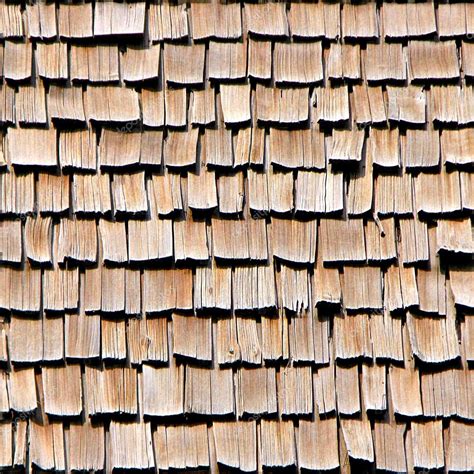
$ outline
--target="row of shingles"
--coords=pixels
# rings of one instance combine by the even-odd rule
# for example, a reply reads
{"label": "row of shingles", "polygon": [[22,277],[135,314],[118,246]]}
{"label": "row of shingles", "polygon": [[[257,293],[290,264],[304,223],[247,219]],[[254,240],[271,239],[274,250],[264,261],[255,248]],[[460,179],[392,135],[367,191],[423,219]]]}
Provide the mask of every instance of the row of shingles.
{"label": "row of shingles", "polygon": [[[145,264],[151,261],[170,260],[174,253],[176,258],[204,263],[212,254],[218,263],[228,266],[228,270],[210,265],[196,268],[195,303],[197,308],[213,307],[218,301],[220,309],[231,309],[230,288],[233,280],[234,308],[241,310],[276,306],[274,282],[260,299],[255,291],[274,271],[264,264],[271,255],[285,262],[277,276],[281,304],[292,311],[307,307],[312,297],[305,286],[309,275],[305,269],[292,269],[288,264],[314,264],[318,255],[315,276],[324,271],[328,282],[338,281],[337,270],[324,269],[323,264],[345,264],[343,286],[348,290],[360,278],[375,285],[369,299],[351,292],[344,297],[348,309],[382,308],[381,275],[377,267],[351,267],[355,263],[391,264],[399,258],[399,266],[389,266],[384,277],[389,310],[417,305],[427,312],[444,312],[444,305],[435,302],[429,292],[436,283],[445,281],[445,269],[440,267],[436,254],[459,255],[472,255],[472,242],[469,219],[438,221],[437,227],[428,227],[422,221],[401,217],[396,221],[390,218],[379,222],[369,221],[364,225],[363,219],[321,219],[319,231],[319,249],[316,253],[317,220],[293,221],[274,217],[268,228],[264,220],[232,220],[212,219],[210,227],[202,220],[189,219],[174,223],[174,240],[171,220],[154,218],[145,222],[133,219],[126,226],[124,222],[99,221],[99,235],[95,229],[95,221],[61,219],[55,229],[53,241],[51,218],[28,218],[24,227],[26,256],[34,265],[54,262],[54,267],[44,271],[44,287],[59,290],[59,296],[46,294],[45,307],[50,310],[77,309],[78,270],[60,270],[56,264],[72,262],[88,265],[97,261],[120,267],[89,269],[85,272],[98,284],[96,294],[86,306],[88,310],[125,311],[131,314],[140,310],[140,302],[128,305],[128,300],[140,292],[139,271],[125,269],[129,252],[131,261]],[[15,290],[4,298],[3,307],[26,311],[39,309],[41,288],[41,271],[27,264],[23,270],[4,268],[5,284]],[[20,221],[6,220],[3,224],[2,252],[4,261],[20,263],[22,257],[22,225]],[[191,270],[186,278],[173,270],[145,270],[143,288],[152,294],[154,286],[167,282],[183,281],[183,290],[192,278]],[[193,308],[191,292],[189,297],[180,299],[182,306],[176,304],[176,294],[146,302],[146,312]],[[470,306],[469,297],[462,297],[463,267],[452,264],[452,282],[456,303]],[[110,273],[124,283],[124,290],[109,308],[109,287],[99,282],[108,280]],[[317,282],[315,291],[317,302],[323,293],[331,293],[331,302],[340,302],[340,283],[321,288]],[[208,291],[224,273],[228,274],[228,297],[224,296],[225,288],[207,298]],[[237,266],[232,277],[230,267],[236,260],[260,263],[253,273],[249,268]],[[19,277],[30,290],[29,297],[15,287]],[[228,234],[239,235],[241,245],[236,246],[225,239]],[[189,245],[184,237],[190,230],[200,238]],[[143,247],[133,236],[146,232],[147,244]],[[336,245],[330,243],[333,233],[345,237]],[[421,266],[416,273],[417,288],[414,269],[401,267],[414,264]],[[287,243],[286,235],[293,235],[290,247]],[[407,294],[402,297],[396,293],[403,288]],[[60,243],[53,251],[52,242]],[[63,286],[69,289],[63,296]],[[356,245],[346,246],[346,241]],[[164,235],[164,242],[158,243]]]}
{"label": "row of shingles", "polygon": [[[321,42],[316,43],[277,43],[274,51],[275,75],[276,82],[314,83],[322,80],[322,63],[317,57],[321,58]],[[415,42],[410,43],[408,56],[409,70],[413,79],[428,79],[453,78],[459,76],[459,67],[454,43]],[[119,77],[119,60],[117,48],[105,46],[85,47],[73,46],[71,53],[71,79],[88,79],[92,81],[117,81]],[[389,75],[388,79],[403,80],[406,76],[406,68],[402,66],[404,56],[399,45],[381,43],[380,45],[369,45],[367,53],[367,80],[382,80],[382,76],[371,69],[380,68],[380,64],[370,60],[372,56],[382,61]],[[179,71],[173,75],[173,65],[177,56],[189,58],[185,68],[194,70],[186,85],[202,83],[203,62],[199,64],[204,57],[204,45],[175,46],[168,44],[165,48],[165,61],[171,75],[168,81],[179,84],[186,74]],[[124,55],[124,78],[132,81],[155,78],[158,74],[159,48],[153,47],[143,49],[132,47]],[[66,44],[54,43],[44,44],[38,43],[38,63],[41,75],[49,79],[67,79],[67,55]],[[7,41],[5,53],[5,77],[12,80],[24,80],[31,76],[32,53],[31,46],[27,43],[18,43]],[[347,78],[356,79],[360,76],[359,46],[346,45],[341,51],[341,46],[336,43],[328,56],[328,74],[329,78],[335,71],[335,79],[344,75],[343,69],[353,64],[353,72],[347,74]],[[250,58],[261,62],[271,68],[271,49],[251,42]],[[245,59],[245,49],[240,53],[222,44],[210,42],[214,47],[210,48],[212,68],[212,53],[220,55],[229,53],[236,58]],[[285,63],[297,58],[308,70],[302,75],[297,68],[285,68]],[[255,17],[254,31],[265,36],[265,25],[259,24],[260,18],[256,9],[255,15],[249,12],[249,18]],[[264,8],[278,11],[285,8],[284,4],[276,5],[267,4],[260,6],[248,5],[247,9]],[[120,18],[118,12],[111,20],[112,28],[108,35],[114,35],[111,31],[136,27],[133,23],[119,27],[113,27],[114,21]],[[148,63],[146,70],[135,71],[134,66],[146,59]],[[98,67],[98,71],[91,70],[88,78],[88,71],[83,67],[87,63]],[[109,58],[109,63],[101,72],[101,58]],[[262,72],[256,76],[263,79],[271,77],[271,72]],[[228,14],[239,5],[235,4],[227,8],[221,6]],[[375,10],[375,5],[366,4],[363,9]],[[250,64],[250,70],[259,71],[262,65],[254,67]],[[60,57],[49,63],[48,58],[55,55]],[[343,67],[340,61],[344,59],[350,59]],[[358,6],[347,5],[357,11]],[[464,59],[469,63],[469,54]],[[358,14],[352,19],[357,22]],[[273,26],[279,29],[277,21]],[[432,67],[433,60],[438,67]],[[231,39],[239,36],[231,34]],[[265,61],[265,55],[270,56]]]}
{"label": "row of shingles", "polygon": [[[32,436],[29,447],[30,461],[41,468],[63,470],[66,463],[74,469],[81,470],[110,468],[167,469],[217,468],[217,462],[221,467],[240,469],[245,472],[266,468],[298,466],[305,469],[320,470],[334,469],[348,464],[349,460],[375,462],[377,468],[400,472],[423,468],[428,469],[445,467],[450,471],[469,471],[472,464],[469,449],[473,426],[453,419],[443,431],[442,421],[421,421],[401,422],[394,419],[375,420],[373,430],[367,419],[358,420],[342,419],[339,426],[335,418],[317,418],[313,420],[301,420],[297,426],[290,421],[261,420],[245,422],[225,421],[211,424],[161,425],[154,427],[149,422],[131,423],[112,421],[108,430],[102,423],[64,426],[58,421],[43,425],[33,422],[19,421],[17,431],[12,431],[9,424],[1,424],[1,436],[5,446],[1,461],[4,467],[25,465],[27,448],[24,437],[29,424]],[[130,439],[134,440],[134,455],[126,455]],[[63,436],[72,443],[70,451],[65,454]],[[321,447],[319,438],[325,438],[324,451]],[[12,437],[15,441],[15,450],[12,449]],[[444,459],[443,443],[447,451]]]}
{"label": "row of shingles", "polygon": [[438,33],[439,37],[454,37],[468,35],[474,31],[474,13],[470,3],[448,4],[429,2],[403,5],[388,3],[377,6],[368,2],[364,4],[327,4],[320,2],[313,4],[291,5],[270,3],[259,5],[248,4],[214,5],[162,5],[150,2],[147,8],[146,2],[138,2],[134,5],[105,5],[99,4],[95,7],[89,3],[74,5],[27,5],[22,23],[21,5],[7,5],[2,7],[3,33],[5,37],[18,37],[27,34],[32,37],[51,38],[57,35],[69,37],[87,38],[113,35],[144,34],[147,24],[149,37],[154,40],[186,38],[191,33],[196,40],[214,37],[225,39],[238,39],[245,30],[257,35],[266,36],[324,37],[331,39],[342,37],[346,39],[370,39],[385,36],[391,39],[426,36]]}
{"label": "row of shingles", "polygon": [[[229,85],[220,93],[224,101],[219,101],[217,115],[204,110],[214,110],[214,97],[199,98],[193,93],[189,113],[186,109],[186,91],[182,89],[160,93],[142,92],[143,122],[160,127],[166,123],[170,128],[164,141],[161,130],[134,131],[140,121],[139,94],[128,88],[92,88],[86,95],[88,116],[92,120],[110,125],[116,123],[125,125],[103,129],[98,150],[99,160],[93,150],[96,138],[95,129],[74,131],[30,128],[11,128],[7,131],[3,165],[28,166],[51,168],[60,165],[63,169],[96,170],[98,160],[102,169],[112,170],[135,166],[159,166],[163,163],[170,168],[181,169],[196,165],[198,143],[202,144],[201,160],[208,165],[224,169],[250,164],[262,164],[266,153],[268,162],[291,169],[302,167],[324,169],[326,162],[350,161],[361,162],[364,157],[364,142],[367,141],[367,158],[382,169],[396,170],[402,163],[409,170],[437,168],[441,162],[460,167],[472,163],[472,156],[469,150],[471,128],[437,131],[430,122],[424,129],[409,129],[400,134],[397,128],[371,128],[366,140],[362,128],[370,123],[379,125],[391,121],[418,126],[425,123],[427,102],[433,121],[439,124],[469,124],[471,120],[463,111],[469,102],[468,89],[432,87],[428,102],[422,89],[390,88],[385,95],[380,88],[369,88],[378,91],[380,115],[370,96],[355,90],[349,95],[347,87],[315,89],[313,101],[316,109],[309,108],[308,89],[276,89],[256,86],[254,120],[259,126],[245,127],[233,132],[224,125],[246,124],[251,120],[250,88]],[[16,119],[25,125],[45,126],[47,118],[44,88],[20,86],[17,100]],[[51,91],[50,113],[57,119],[75,122],[85,121],[84,109],[73,107],[82,103],[82,91],[78,89],[63,89],[55,87]],[[3,90],[8,105],[2,121],[8,124],[14,120],[14,94],[7,85]],[[172,130],[178,126],[185,126],[188,114],[194,125],[210,124],[217,117],[215,125],[199,133],[198,129]],[[268,135],[262,127],[283,123],[302,126],[303,130],[286,131],[271,127]],[[317,120],[321,125],[346,123],[345,127],[334,129],[330,137],[318,130]],[[165,120],[165,104],[169,101],[175,112]],[[348,126],[352,107],[357,112],[352,127]],[[125,102],[129,107],[125,114],[117,104]],[[33,149],[27,144],[33,140],[39,145]],[[178,154],[177,149],[185,149],[185,154]],[[291,106],[296,99],[298,108]],[[59,141],[59,158],[56,153]]]}
{"label": "row of shingles", "polygon": [[[387,393],[390,409],[383,419],[378,418],[373,425],[375,440],[375,453],[377,466],[383,467],[385,461],[393,468],[394,463],[404,462],[398,457],[399,451],[403,453],[403,435],[405,428],[405,421],[397,427],[394,418],[394,412],[410,417],[421,415],[420,406],[424,403],[426,419],[411,420],[412,429],[424,431],[438,442],[438,437],[441,432],[441,421],[431,421],[433,415],[447,417],[457,414],[462,419],[471,419],[473,414],[465,411],[469,406],[468,395],[469,375],[461,369],[422,375],[421,384],[422,399],[420,397],[420,383],[415,372],[408,373],[408,369],[398,369],[394,366],[389,373],[389,378],[404,384],[404,388],[401,392],[396,384],[391,385],[391,394]],[[363,365],[361,382],[365,383],[362,390],[362,414],[341,419],[342,434],[351,458],[370,462],[374,462],[374,448],[371,435],[371,425],[364,409],[380,411],[386,409],[387,400],[379,389],[384,386],[385,370],[381,379],[379,369]],[[315,373],[314,386],[316,396],[314,403],[324,418],[317,417],[312,421],[299,420],[300,429],[304,429],[307,437],[313,429],[324,428],[313,424],[322,422],[331,432],[336,429],[337,421],[330,414],[336,406],[336,399],[334,395],[334,383],[337,387],[337,400],[338,410],[342,406],[350,410],[351,395],[359,401],[359,393],[353,392],[357,385],[357,369],[340,367],[336,372],[336,381],[334,381],[334,373],[319,371]],[[130,396],[128,403],[135,404],[137,395],[133,390],[137,383],[136,376],[129,372],[129,369],[108,369],[104,374],[91,369],[96,374],[85,375],[93,378],[94,387],[103,383],[124,384],[129,388],[122,393],[123,399],[111,401],[94,398],[93,403],[95,408],[99,407],[100,413],[118,412],[117,406],[124,411],[128,408],[126,397]],[[57,387],[64,382],[65,371],[71,372],[67,374],[70,394],[68,401],[80,402],[80,393],[75,389],[78,382],[74,385],[71,371],[80,372],[77,367],[65,369],[56,368],[44,369],[42,383],[46,385],[48,390],[45,399],[45,409],[54,411],[60,407],[61,411],[66,407],[59,401]],[[299,397],[294,390],[303,397],[308,396],[303,387],[299,386],[303,381],[297,379],[305,369],[288,368],[284,370],[281,376],[281,391],[277,396],[278,403],[292,407],[298,404]],[[155,383],[157,378],[172,387],[174,401],[176,382],[169,374],[164,374],[162,369],[144,366],[143,382],[139,379],[143,386],[143,399],[140,413],[158,415],[157,411],[147,413],[148,408],[156,401],[156,390],[147,391],[146,384],[147,378]],[[442,467],[443,459],[441,451],[442,447],[437,445],[434,453],[424,454],[426,448],[422,438],[412,440],[415,456],[416,467]],[[22,386],[21,396],[16,401],[24,400],[34,388],[34,376],[31,369],[23,369],[14,375],[15,381],[10,383]],[[267,418],[264,413],[256,412],[250,419],[261,420],[261,429],[270,430],[268,434],[272,433],[278,437],[279,426],[278,422]],[[272,452],[262,453],[265,459],[263,463],[270,466],[291,465],[296,462],[296,457],[286,457],[282,463],[280,456]],[[203,377],[203,368],[191,371],[186,367],[187,383],[193,381],[206,384],[207,377]],[[175,408],[170,406],[170,393],[168,389],[165,406],[161,406],[166,415]],[[384,453],[384,444],[392,444],[392,449],[396,450],[396,455],[392,457]],[[132,426],[137,427],[137,423],[124,423],[130,428],[119,428],[122,423],[113,421],[114,429],[132,430]],[[248,387],[255,382],[255,377],[242,376],[242,383]],[[181,395],[177,395],[178,408],[183,402],[183,390],[186,395],[192,391],[185,390],[181,387]],[[458,429],[464,427],[465,431],[460,438],[472,436],[462,420]],[[39,425],[31,427],[40,431],[52,429],[48,422],[45,426]],[[247,407],[255,407],[259,400],[246,398]],[[266,384],[268,396],[268,374],[260,374],[261,382]],[[201,408],[207,404],[202,401],[194,400],[195,406]],[[322,461],[319,456],[315,456],[312,461],[317,465]],[[293,425],[287,421],[279,421],[285,424],[282,428],[288,428]],[[337,459],[337,449],[331,452],[331,459]],[[230,428],[236,426],[229,420],[224,422]],[[82,428],[86,431],[91,428],[87,421]],[[7,440],[9,435],[5,425],[3,435]],[[156,435],[161,437],[163,434],[159,426]],[[262,445],[270,449],[267,439]],[[463,469],[469,466],[470,461],[466,458],[466,464]],[[408,408],[407,396],[411,398]],[[264,410],[269,409],[266,401]],[[128,467],[120,464],[116,467]],[[249,374],[250,369],[243,369]],[[456,394],[452,391],[455,385]],[[311,379],[306,383],[311,385]],[[59,416],[64,416],[63,410]],[[36,444],[36,438],[31,445]],[[223,429],[224,425],[217,424]],[[408,396],[405,389],[409,389]],[[457,424],[456,420],[450,422]],[[132,412],[138,411],[132,408]],[[79,427],[73,424],[80,431]],[[458,407],[461,411],[457,412]]]}
{"label": "row of shingles", "polygon": [[[318,220],[301,221],[273,218],[269,227],[263,219],[230,220],[213,218],[209,227],[204,220],[173,221],[154,217],[146,221],[132,219],[127,223],[100,219],[97,233],[95,220],[72,220],[64,218],[53,226],[50,217],[27,218],[24,229],[20,220],[5,220],[2,224],[2,261],[19,265],[24,260],[22,268],[1,267],[4,284],[12,290],[2,298],[2,308],[23,311],[36,311],[40,310],[42,286],[45,294],[43,305],[46,310],[78,309],[79,272],[77,268],[63,269],[57,265],[72,264],[89,267],[97,262],[111,266],[86,268],[84,276],[94,281],[96,286],[85,309],[134,314],[142,309],[140,298],[136,299],[143,287],[143,309],[150,313],[177,309],[210,308],[218,303],[220,309],[230,309],[233,293],[233,307],[238,310],[262,309],[276,306],[275,274],[280,306],[295,311],[308,307],[313,298],[318,302],[325,301],[323,294],[330,294],[329,302],[340,302],[341,289],[337,269],[326,269],[324,265],[344,265],[342,280],[344,303],[348,309],[380,309],[386,304],[391,311],[418,305],[424,311],[446,314],[438,296],[434,299],[430,291],[440,283],[444,286],[446,268],[440,266],[438,254],[470,256],[473,250],[470,220],[439,220],[437,227],[428,227],[424,222],[403,217],[396,220],[392,218],[366,222],[362,219],[320,219],[318,249],[316,253]],[[456,303],[470,306],[470,298],[462,296],[463,266],[452,264],[452,282]],[[159,285],[172,283],[182,289],[164,297],[147,299]],[[174,257],[177,263],[196,263],[193,306],[192,269],[174,270],[169,266]],[[326,282],[315,281],[312,296],[307,283],[312,276],[306,268],[291,268],[293,264],[313,266],[316,280],[324,274]],[[160,270],[146,269],[140,284],[140,272],[135,265],[145,266],[162,261],[167,266]],[[106,284],[112,275],[124,284],[120,292]],[[359,281],[364,281],[372,290],[365,296],[356,290]],[[283,262],[277,273],[267,263],[273,256]],[[350,266],[365,263],[388,266],[383,274],[377,266]],[[224,276],[228,284],[217,292],[217,281]],[[255,262],[256,267],[240,267],[238,262]],[[189,244],[185,236],[191,231],[196,238]],[[382,279],[385,283],[386,302],[382,301]],[[239,242],[229,241],[228,235],[239,235]],[[266,291],[262,294],[259,289],[266,280]],[[52,265],[42,271],[36,265]],[[420,267],[416,270],[404,266],[414,264]],[[340,237],[336,244],[332,238],[333,234]],[[16,285],[22,281],[27,291]]]}
{"label": "row of shingles", "polygon": [[[471,383],[472,374],[465,364],[473,359],[472,348],[468,343],[473,324],[468,315],[461,324],[463,344],[457,341],[453,308],[446,318],[426,318],[409,313],[405,326],[400,319],[384,315],[337,316],[334,322],[333,343],[327,343],[329,326],[328,319],[320,316],[300,321],[294,319],[275,321],[281,332],[279,342],[275,336],[275,323],[265,316],[258,325],[253,319],[238,318],[233,321],[226,318],[215,320],[213,326],[210,319],[173,315],[173,327],[163,318],[130,319],[127,329],[123,321],[102,319],[103,359],[111,361],[126,360],[126,343],[130,351],[129,360],[133,363],[144,363],[145,393],[144,415],[171,416],[187,413],[206,415],[255,415],[276,414],[304,416],[313,412],[313,398],[319,412],[328,414],[335,411],[348,416],[357,416],[362,409],[359,394],[358,372],[362,373],[361,384],[366,410],[386,411],[386,380],[388,375],[395,413],[404,416],[449,417],[455,415],[465,419],[474,418],[473,406],[465,397]],[[27,337],[28,347],[13,347],[12,354],[15,363],[11,372],[3,376],[2,411],[30,412],[37,407],[33,368],[22,370],[23,364],[62,361],[64,348],[56,342],[62,339],[63,321],[61,317],[46,316],[37,320],[13,316],[8,337],[12,345]],[[96,364],[86,369],[90,415],[113,413],[137,414],[137,403],[134,398],[136,373],[125,368],[109,368],[102,374]],[[82,411],[80,383],[70,383],[70,398],[54,389],[67,379],[80,377],[80,371],[70,358],[70,366],[43,368],[50,381],[45,381],[45,412],[54,416],[78,416]],[[74,358],[98,358],[99,328],[92,328],[98,317],[69,315],[66,319],[66,356]],[[259,353],[268,361],[286,359],[305,364],[276,369],[272,366],[260,367],[255,353]],[[313,346],[322,352],[308,357],[298,343],[312,343],[310,335],[327,347]],[[115,386],[127,375],[120,400],[108,400],[116,396],[106,389],[111,384]],[[91,340],[80,339],[79,325],[88,330]],[[190,330],[197,331],[185,344],[179,337]],[[244,366],[233,370],[228,364],[242,359]],[[415,359],[426,364],[422,373],[416,370]],[[170,390],[168,398],[152,387]],[[100,383],[105,387],[97,394],[92,393]],[[307,365],[312,360],[317,362],[317,369]],[[5,361],[8,348],[3,337]],[[457,362],[446,368],[439,364]],[[297,332],[306,332],[300,341]],[[261,329],[262,341],[255,335]],[[366,362],[354,365],[360,358]],[[314,395],[310,379],[314,379]],[[213,351],[214,364],[209,360]],[[215,399],[212,393],[221,393]]]}
{"label": "row of shingles", "polygon": [[[471,43],[462,43],[462,60],[458,60],[458,50],[454,42],[411,41],[405,51],[401,45],[389,43],[370,44],[362,52],[358,45],[333,43],[323,51],[321,41],[301,43],[295,42],[275,42],[272,54],[272,42],[257,42],[248,40],[239,43],[222,43],[210,41],[207,52],[204,44],[181,45],[165,44],[163,51],[164,62],[163,85],[202,87],[207,79],[211,81],[240,81],[250,78],[268,80],[273,78],[277,85],[312,85],[321,83],[323,79],[358,81],[365,79],[368,83],[379,83],[385,80],[403,83],[408,78],[414,81],[448,80],[459,79],[462,65],[462,75],[468,78],[473,74],[470,58]],[[6,79],[14,83],[34,79],[33,56],[37,56],[38,73],[41,78],[48,80],[68,80],[68,63],[72,82],[115,83],[121,79],[132,85],[145,81],[156,81],[161,76],[160,45],[130,46],[120,54],[117,45],[72,45],[69,53],[66,43],[38,43],[35,51],[31,43],[18,43],[7,41],[4,49],[3,74]]]}
{"label": "row of shingles", "polygon": [[[470,196],[472,174],[464,168],[471,162],[469,129],[442,132],[441,148],[433,133],[408,130],[406,136],[399,137],[395,131],[372,130],[364,153],[364,132],[335,131],[331,139],[314,130],[288,132],[272,129],[268,139],[268,158],[263,155],[264,143],[251,145],[246,137],[226,131],[226,142],[203,135],[203,161],[213,161],[214,152],[223,151],[221,157],[228,165],[241,149],[240,144],[247,144],[247,155],[261,163],[266,159],[274,165],[266,173],[253,168],[246,173],[239,170],[229,173],[222,166],[205,168],[197,165],[182,179],[177,174],[153,175],[148,179],[143,171],[130,173],[127,177],[122,174],[113,175],[111,193],[105,191],[110,181],[108,175],[56,175],[39,173],[38,203],[40,212],[64,213],[69,207],[69,190],[72,181],[72,212],[107,214],[112,210],[112,200],[117,213],[146,212],[148,207],[143,196],[170,183],[186,188],[189,208],[196,210],[209,210],[217,208],[225,215],[242,212],[247,188],[250,209],[256,211],[324,213],[342,211],[345,193],[342,186],[345,179],[342,170],[334,168],[334,164],[353,164],[346,172],[348,213],[353,216],[373,210],[382,214],[420,212],[428,214],[456,213],[472,207]],[[10,130],[8,142],[8,160],[22,166],[17,171],[5,169],[2,175],[3,192],[2,213],[22,214],[35,210],[34,174],[21,172],[36,164],[40,155],[45,165],[56,166],[56,135],[40,129]],[[104,130],[99,147],[99,160],[105,171],[126,171],[140,163],[157,166],[161,163],[161,132],[127,133]],[[65,169],[85,167],[90,170],[95,169],[94,136],[87,132],[61,132],[59,139],[59,149]],[[386,193],[395,193],[395,187],[406,188],[409,197],[414,189],[402,210],[386,203]],[[119,194],[126,193],[131,182],[139,188],[142,200],[129,208],[118,199]],[[164,145],[164,161],[173,161],[181,142],[170,135]],[[423,190],[434,180],[438,189],[450,189],[452,195],[432,201]],[[180,153],[180,167],[193,165],[196,161],[197,133],[184,161]],[[92,187],[101,192],[96,206],[86,204],[85,199]],[[327,192],[334,192],[336,203],[329,211],[323,203]],[[307,186],[322,182],[333,189],[320,189],[315,195]],[[29,190],[24,198],[16,200],[16,189]],[[367,194],[363,203],[354,202],[363,188]],[[35,139],[37,145],[33,150],[22,138]],[[413,179],[407,171],[414,172],[425,171]],[[190,135],[185,132],[176,132],[186,140]],[[286,191],[282,196],[276,192],[275,186]],[[308,167],[298,171],[294,180],[294,168]],[[451,168],[440,167],[440,159]],[[400,161],[404,163],[405,173],[399,167]],[[200,190],[205,191],[205,199],[200,198]],[[50,192],[60,200],[49,199]],[[255,192],[263,186],[264,194]],[[399,149],[398,141],[407,144]],[[373,171],[372,163],[379,165]],[[261,159],[255,155],[260,150]]]}

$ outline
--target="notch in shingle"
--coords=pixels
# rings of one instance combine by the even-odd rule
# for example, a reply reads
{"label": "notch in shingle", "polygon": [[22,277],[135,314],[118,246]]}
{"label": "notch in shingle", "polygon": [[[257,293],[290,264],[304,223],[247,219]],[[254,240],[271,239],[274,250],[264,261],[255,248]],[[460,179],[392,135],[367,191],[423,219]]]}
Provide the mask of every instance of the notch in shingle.
{"label": "notch in shingle", "polygon": [[419,316],[409,312],[407,318],[407,324],[413,352],[421,361],[428,363],[445,363],[456,359],[460,356],[459,345],[456,330],[455,316],[451,310],[445,317],[435,317]]}
{"label": "notch in shingle", "polygon": [[450,265],[449,270],[450,284],[454,297],[455,304],[469,308],[474,308],[474,270],[464,265]]}
{"label": "notch in shingle", "polygon": [[279,306],[280,306],[294,313],[298,313],[309,308],[310,302],[310,283],[308,271],[306,268],[292,268],[281,263],[280,271],[276,273],[277,293],[279,296]]}
{"label": "notch in shingle", "polygon": [[370,421],[364,414],[359,418],[341,418],[341,429],[342,433],[349,457],[356,460],[372,463],[374,462],[374,451],[372,434]]}
{"label": "notch in shingle", "polygon": [[436,246],[438,253],[451,253],[464,255],[468,256],[474,254],[474,245],[472,233],[471,221],[468,217],[462,219],[452,220],[442,219],[438,220],[436,232]]}
{"label": "notch in shingle", "polygon": [[204,316],[182,315],[173,312],[172,318],[173,324],[173,355],[178,356],[199,361],[212,362],[212,318]]}

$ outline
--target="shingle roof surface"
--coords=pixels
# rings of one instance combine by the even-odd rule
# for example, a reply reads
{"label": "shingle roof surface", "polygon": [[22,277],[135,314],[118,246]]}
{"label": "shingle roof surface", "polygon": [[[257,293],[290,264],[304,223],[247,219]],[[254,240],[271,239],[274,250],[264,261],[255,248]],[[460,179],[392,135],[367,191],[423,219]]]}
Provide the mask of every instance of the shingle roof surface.
{"label": "shingle roof surface", "polygon": [[0,4],[0,121],[3,131],[0,152],[0,469],[67,471],[162,470],[260,471],[281,468],[351,472],[432,470],[474,472],[474,282],[472,212],[474,205],[474,42],[474,2],[258,3],[50,2],[36,1]]}

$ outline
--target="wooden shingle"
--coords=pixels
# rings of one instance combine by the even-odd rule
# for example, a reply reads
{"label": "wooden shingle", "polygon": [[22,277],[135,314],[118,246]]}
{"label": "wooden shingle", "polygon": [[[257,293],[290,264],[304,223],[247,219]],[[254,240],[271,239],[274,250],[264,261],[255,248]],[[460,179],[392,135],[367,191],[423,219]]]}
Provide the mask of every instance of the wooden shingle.
{"label": "wooden shingle", "polygon": [[145,27],[145,14],[146,2],[124,3],[106,2],[95,5],[94,12],[94,36],[129,35],[143,35]]}

